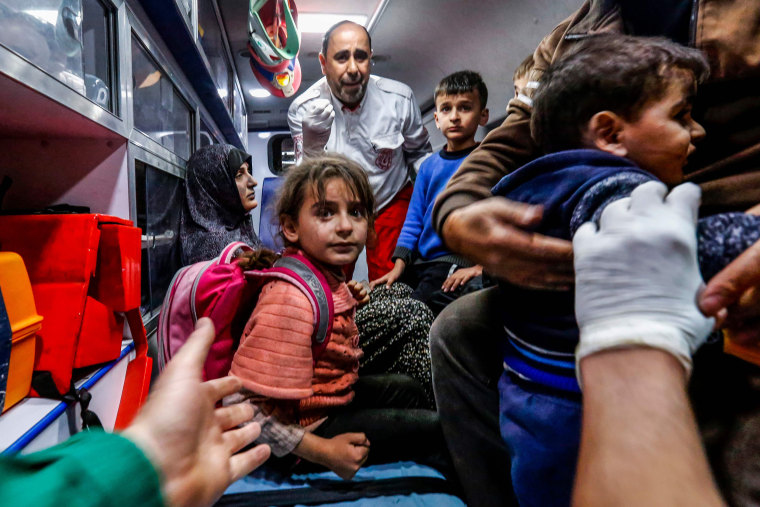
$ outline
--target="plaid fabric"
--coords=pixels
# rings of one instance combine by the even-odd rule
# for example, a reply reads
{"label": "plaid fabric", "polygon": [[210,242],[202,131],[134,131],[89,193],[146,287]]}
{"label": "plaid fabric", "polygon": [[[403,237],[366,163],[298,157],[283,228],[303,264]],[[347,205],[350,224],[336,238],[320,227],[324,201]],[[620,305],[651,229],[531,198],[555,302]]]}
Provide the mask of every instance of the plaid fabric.
{"label": "plaid fabric", "polygon": [[269,445],[274,456],[281,457],[291,453],[299,444],[307,430],[297,424],[283,424],[263,401],[261,397],[247,390],[243,389],[240,393],[233,394],[224,398],[223,405],[227,406],[242,402],[250,402],[254,409],[254,415],[250,422],[258,422],[261,427],[261,433],[256,443]]}

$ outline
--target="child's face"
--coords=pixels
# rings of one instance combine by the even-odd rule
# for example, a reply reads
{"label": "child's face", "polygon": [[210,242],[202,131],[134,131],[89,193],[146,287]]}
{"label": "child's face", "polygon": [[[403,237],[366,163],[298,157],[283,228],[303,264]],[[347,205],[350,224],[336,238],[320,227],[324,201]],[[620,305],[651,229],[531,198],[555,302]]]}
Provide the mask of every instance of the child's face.
{"label": "child's face", "polygon": [[244,162],[236,174],[235,179],[236,185],[238,189],[241,202],[246,212],[252,210],[258,205],[254,189],[257,185],[256,181],[250,173],[249,163]]}
{"label": "child's face", "polygon": [[333,178],[326,182],[324,200],[320,202],[317,198],[314,191],[310,191],[299,212],[297,222],[288,217],[284,217],[282,225],[283,234],[288,241],[299,245],[302,250],[317,260],[325,264],[339,267],[354,262],[358,257],[366,242],[368,225],[364,207],[351,192],[343,179]]}
{"label": "child's face", "polygon": [[520,92],[525,88],[528,82],[528,73],[526,73],[526,74],[519,78],[514,80],[514,89],[515,95],[513,96],[517,97]]}
{"label": "child's face", "polygon": [[450,95],[440,95],[435,99],[436,109],[434,115],[436,124],[448,141],[457,142],[464,142],[473,139],[479,125],[486,125],[488,118],[488,110],[481,108],[479,93],[476,89],[462,94]]}
{"label": "child's face", "polygon": [[625,157],[637,163],[639,167],[650,172],[669,185],[681,183],[683,178],[683,170],[688,158],[696,149],[693,143],[704,137],[705,131],[691,116],[691,105],[694,85],[692,80],[683,78],[671,81],[667,91],[663,97],[646,105],[639,118],[633,122],[624,122],[617,139],[626,152]]}

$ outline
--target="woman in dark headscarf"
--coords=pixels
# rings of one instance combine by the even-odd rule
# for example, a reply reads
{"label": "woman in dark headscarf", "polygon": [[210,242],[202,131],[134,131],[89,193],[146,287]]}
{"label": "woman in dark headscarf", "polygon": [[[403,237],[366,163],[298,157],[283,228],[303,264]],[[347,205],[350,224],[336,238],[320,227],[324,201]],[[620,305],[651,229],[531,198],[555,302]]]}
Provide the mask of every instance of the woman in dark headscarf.
{"label": "woman in dark headscarf", "polygon": [[258,184],[251,175],[251,155],[230,145],[211,145],[200,148],[193,154],[188,162],[185,183],[186,197],[180,225],[181,258],[184,265],[215,258],[229,242],[242,241],[254,247],[260,246],[260,242],[254,230],[249,212],[257,206],[254,187]]}

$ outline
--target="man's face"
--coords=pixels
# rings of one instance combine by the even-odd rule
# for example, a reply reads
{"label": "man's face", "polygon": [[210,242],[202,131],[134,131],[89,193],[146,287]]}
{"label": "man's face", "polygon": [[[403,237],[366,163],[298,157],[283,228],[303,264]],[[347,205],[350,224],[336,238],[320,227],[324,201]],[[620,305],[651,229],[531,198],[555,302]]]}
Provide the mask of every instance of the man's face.
{"label": "man's face", "polygon": [[347,23],[334,30],[328,42],[326,55],[320,54],[319,59],[323,73],[333,94],[344,104],[349,107],[353,107],[359,104],[365,93],[370,74],[370,66],[371,50],[368,38],[363,28],[357,25]]}

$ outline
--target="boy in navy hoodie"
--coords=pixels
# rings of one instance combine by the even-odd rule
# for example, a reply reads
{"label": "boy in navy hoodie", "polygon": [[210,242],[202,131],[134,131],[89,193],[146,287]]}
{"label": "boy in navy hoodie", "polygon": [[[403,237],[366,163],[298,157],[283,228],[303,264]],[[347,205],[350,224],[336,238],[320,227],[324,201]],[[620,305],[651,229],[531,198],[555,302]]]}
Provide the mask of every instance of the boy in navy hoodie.
{"label": "boy in navy hoodie", "polygon": [[371,283],[371,287],[382,284],[389,286],[400,279],[414,288],[412,297],[426,303],[436,315],[448,304],[459,296],[482,288],[482,267],[471,262],[447,250],[432,226],[432,211],[435,200],[467,155],[477,147],[475,136],[478,126],[483,126],[488,122],[487,89],[479,74],[471,71],[460,71],[447,76],[439,83],[434,92],[436,125],[447,139],[446,147],[425,160],[419,170],[405,221],[393,254],[394,268]]}
{"label": "boy in navy hoodie", "polygon": [[[543,216],[536,232],[568,240],[584,222],[598,220],[605,206],[629,195],[638,185],[657,179],[672,187],[682,182],[684,165],[706,131],[690,117],[697,84],[705,79],[709,69],[702,53],[660,38],[641,38],[618,35],[599,35],[579,44],[577,50],[551,66],[543,76],[533,98],[532,134],[547,154],[503,178],[492,191],[513,200],[543,205]],[[529,290],[501,281],[500,289],[504,302],[503,322],[506,333],[504,352],[504,372],[499,381],[501,434],[509,447],[512,461],[512,483],[521,506],[569,505],[580,436],[581,401],[575,370],[575,350],[578,340],[572,290],[556,291]],[[703,218],[698,225],[698,255],[703,278],[708,279],[760,238],[760,218],[742,213],[728,213]],[[688,376],[692,364],[684,357],[683,363]]]}

